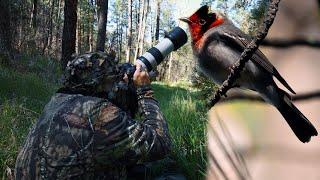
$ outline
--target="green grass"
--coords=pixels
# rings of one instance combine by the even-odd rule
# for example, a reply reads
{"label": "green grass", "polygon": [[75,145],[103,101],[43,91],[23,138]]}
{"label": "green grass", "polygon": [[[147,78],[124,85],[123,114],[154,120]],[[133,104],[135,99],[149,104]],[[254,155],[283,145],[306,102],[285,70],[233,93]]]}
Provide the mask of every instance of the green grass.
{"label": "green grass", "polygon": [[1,108],[0,117],[1,121],[0,126],[0,168],[1,166],[0,176],[3,179],[8,179],[3,175],[5,175],[4,170],[8,167],[13,170],[15,161],[19,148],[23,141],[31,125],[37,118],[38,114],[29,110],[25,109],[22,104],[18,105],[18,102],[9,101],[5,101],[5,102],[1,104]]}
{"label": "green grass", "polygon": [[[37,64],[36,67],[32,66],[25,69],[21,68],[15,68],[21,70],[14,70],[6,68],[0,66],[0,138],[0,178],[5,179],[5,175],[7,167],[14,169],[16,156],[31,126],[38,118],[44,106],[58,87],[57,83],[50,79],[54,79],[45,68],[49,64]],[[155,95],[168,122],[171,136],[173,141],[173,150],[170,156],[174,161],[179,172],[183,174],[189,179],[204,179],[204,174],[206,166],[205,134],[206,120],[206,110],[202,102],[197,99],[197,92],[191,90],[188,85],[184,83],[173,86],[161,83],[154,83],[153,87]],[[166,164],[159,166],[159,172],[162,172]],[[24,61],[23,68],[28,62]]]}
{"label": "green grass", "polygon": [[44,70],[49,68],[48,64],[38,64],[29,69],[27,64],[29,60],[25,58],[22,58],[20,63],[15,66],[15,70],[6,68],[0,66],[0,121],[1,119],[0,128],[0,178],[5,180],[5,169],[8,167],[13,170],[17,153],[33,123],[37,120],[44,106],[54,92],[58,88],[57,84],[52,81],[52,77],[55,73],[47,74],[48,70]]}
{"label": "green grass", "polygon": [[158,83],[154,83],[153,88],[155,92],[155,96],[160,103],[160,107],[168,122],[169,126],[169,131],[173,141],[173,151],[171,155],[173,159],[177,162],[178,169],[189,179],[203,179],[206,166],[206,146],[205,142],[206,134],[205,130],[206,126],[206,109],[203,102],[199,100],[197,100],[198,96],[197,92],[193,92],[189,89],[183,88],[180,86],[170,86],[166,84]]}

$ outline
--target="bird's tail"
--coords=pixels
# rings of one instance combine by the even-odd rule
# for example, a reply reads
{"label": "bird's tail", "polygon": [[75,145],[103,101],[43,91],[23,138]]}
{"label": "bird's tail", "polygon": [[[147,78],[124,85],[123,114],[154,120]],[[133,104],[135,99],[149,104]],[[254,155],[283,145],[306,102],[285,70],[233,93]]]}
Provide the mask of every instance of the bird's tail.
{"label": "bird's tail", "polygon": [[277,107],[277,108],[285,119],[295,134],[301,142],[306,143],[304,142],[309,142],[311,138],[311,136],[317,136],[318,134],[317,130],[315,128],[311,123],[296,107],[291,101],[290,96],[284,91],[279,88],[280,103]]}

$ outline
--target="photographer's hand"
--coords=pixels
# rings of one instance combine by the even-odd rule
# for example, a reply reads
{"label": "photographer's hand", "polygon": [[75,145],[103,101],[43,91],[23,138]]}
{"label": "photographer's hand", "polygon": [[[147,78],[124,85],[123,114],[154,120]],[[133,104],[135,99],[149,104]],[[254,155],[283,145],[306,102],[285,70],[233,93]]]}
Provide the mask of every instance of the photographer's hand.
{"label": "photographer's hand", "polygon": [[140,64],[136,64],[136,70],[133,76],[133,81],[135,86],[137,87],[146,86],[150,85],[150,79],[149,75],[147,71],[142,70],[142,68]]}

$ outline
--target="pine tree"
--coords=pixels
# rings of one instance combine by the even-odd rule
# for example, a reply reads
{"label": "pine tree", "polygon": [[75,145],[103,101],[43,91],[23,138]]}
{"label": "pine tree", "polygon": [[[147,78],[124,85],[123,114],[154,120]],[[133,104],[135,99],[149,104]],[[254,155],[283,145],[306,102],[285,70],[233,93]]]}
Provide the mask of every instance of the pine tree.
{"label": "pine tree", "polygon": [[62,40],[62,57],[61,61],[62,69],[65,69],[66,66],[68,61],[71,60],[71,57],[73,53],[75,53],[76,34],[77,22],[77,8],[78,0],[65,0],[64,17],[63,35]]}

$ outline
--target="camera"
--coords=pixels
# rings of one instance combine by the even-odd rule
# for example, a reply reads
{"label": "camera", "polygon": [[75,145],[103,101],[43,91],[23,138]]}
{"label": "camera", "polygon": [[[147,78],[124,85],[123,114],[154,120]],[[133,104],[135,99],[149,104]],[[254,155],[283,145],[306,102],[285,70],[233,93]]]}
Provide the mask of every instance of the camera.
{"label": "camera", "polygon": [[149,72],[155,69],[157,65],[158,65],[163,61],[165,57],[173,51],[175,51],[184,45],[187,41],[187,35],[185,31],[181,28],[180,27],[176,27],[168,33],[166,33],[164,39],[160,41],[157,45],[151,48],[145,53],[141,56],[137,58],[136,63],[138,63],[139,64]]}
{"label": "camera", "polygon": [[[179,27],[175,27],[174,29],[167,33],[165,33],[165,35],[164,39],[160,41],[157,45],[151,48],[145,53],[141,56],[137,58],[136,63],[141,65],[143,69],[145,69],[149,72],[153,70],[163,61],[165,57],[173,51],[175,51],[184,45],[187,41],[187,35],[185,31],[181,28]],[[127,74],[131,80],[136,69],[135,66],[129,63],[124,63],[120,68],[120,72]]]}

